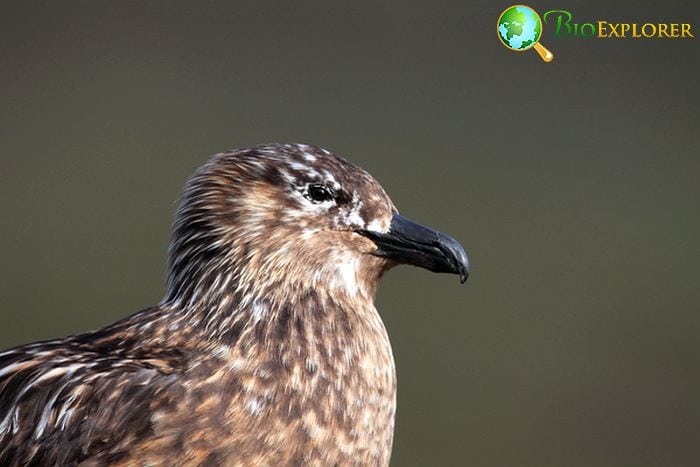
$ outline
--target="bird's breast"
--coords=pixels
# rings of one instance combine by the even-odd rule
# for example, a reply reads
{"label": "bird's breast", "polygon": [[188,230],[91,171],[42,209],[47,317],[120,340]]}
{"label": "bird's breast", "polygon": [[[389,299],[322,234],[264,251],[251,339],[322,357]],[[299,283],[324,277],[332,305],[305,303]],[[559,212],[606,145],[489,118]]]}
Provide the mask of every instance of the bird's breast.
{"label": "bird's breast", "polygon": [[[199,446],[206,445],[228,464],[257,465],[313,464],[326,465],[357,463],[387,466],[392,445],[396,395],[395,367],[390,344],[384,325],[373,306],[361,313],[327,309],[317,318],[288,316],[283,331],[277,323],[256,323],[244,331],[236,345],[216,347],[208,357],[190,367],[187,403],[180,408],[189,411],[186,426]],[[163,432],[175,432],[183,429],[182,418],[163,416],[160,427]]]}

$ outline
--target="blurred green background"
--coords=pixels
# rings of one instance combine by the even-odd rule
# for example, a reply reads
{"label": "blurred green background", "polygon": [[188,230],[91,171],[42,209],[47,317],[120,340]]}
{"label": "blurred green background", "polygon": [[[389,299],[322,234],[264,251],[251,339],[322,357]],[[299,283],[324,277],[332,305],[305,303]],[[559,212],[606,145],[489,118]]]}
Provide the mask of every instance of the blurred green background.
{"label": "blurred green background", "polygon": [[[377,300],[394,345],[399,377],[399,402],[393,466],[700,466],[700,246],[700,141],[699,40],[618,40],[555,38],[546,25],[541,42],[556,54],[553,64],[544,64],[534,52],[513,53],[502,46],[495,33],[496,18],[510,2],[282,2],[0,1],[0,262],[0,348],[102,326],[160,300],[172,215],[184,180],[213,152],[265,142],[306,142],[326,147],[364,166],[379,179],[406,216],[453,234],[467,247],[473,263],[472,277],[463,288],[455,277],[404,267],[387,274]],[[529,3],[537,10],[568,8],[577,20],[690,22],[700,35],[698,2],[558,2]]]}

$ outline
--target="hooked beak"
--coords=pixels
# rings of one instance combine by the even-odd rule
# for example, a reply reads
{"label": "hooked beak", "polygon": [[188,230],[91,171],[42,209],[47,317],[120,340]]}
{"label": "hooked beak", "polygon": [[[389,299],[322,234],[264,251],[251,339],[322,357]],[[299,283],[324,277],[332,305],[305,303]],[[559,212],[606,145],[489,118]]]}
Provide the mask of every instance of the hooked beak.
{"label": "hooked beak", "polygon": [[442,272],[459,274],[461,283],[466,282],[469,272],[469,262],[465,250],[455,239],[448,235],[413,222],[398,214],[394,214],[391,221],[389,231],[385,233],[367,230],[358,230],[357,232],[373,241],[377,246],[377,250],[372,254],[390,259],[399,263],[408,264],[424,268],[434,272]]}

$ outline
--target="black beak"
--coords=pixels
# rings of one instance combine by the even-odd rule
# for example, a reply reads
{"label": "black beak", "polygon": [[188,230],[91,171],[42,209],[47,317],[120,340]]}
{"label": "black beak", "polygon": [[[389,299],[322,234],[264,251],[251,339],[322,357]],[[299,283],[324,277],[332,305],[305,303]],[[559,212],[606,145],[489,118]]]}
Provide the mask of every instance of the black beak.
{"label": "black beak", "polygon": [[389,232],[384,233],[366,230],[359,230],[358,233],[372,240],[378,247],[374,254],[390,259],[399,263],[408,264],[424,268],[434,272],[442,272],[458,274],[462,283],[466,282],[469,272],[469,262],[465,250],[455,239],[448,235],[413,222],[397,214],[393,214]]}

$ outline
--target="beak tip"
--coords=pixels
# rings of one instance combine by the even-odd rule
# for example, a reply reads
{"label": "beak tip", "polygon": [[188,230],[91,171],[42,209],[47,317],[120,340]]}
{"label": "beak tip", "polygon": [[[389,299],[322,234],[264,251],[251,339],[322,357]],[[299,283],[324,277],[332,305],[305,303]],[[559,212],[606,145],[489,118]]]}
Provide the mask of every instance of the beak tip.
{"label": "beak tip", "polygon": [[468,260],[466,260],[466,256],[465,254],[464,261],[459,265],[458,270],[461,285],[462,284],[464,284],[467,280],[468,279],[470,270]]}
{"label": "beak tip", "polygon": [[455,267],[455,271],[459,276],[461,285],[467,281],[470,271],[470,263],[467,254],[461,245],[455,240],[450,237],[450,240],[453,245],[452,249],[454,256],[453,263]]}

